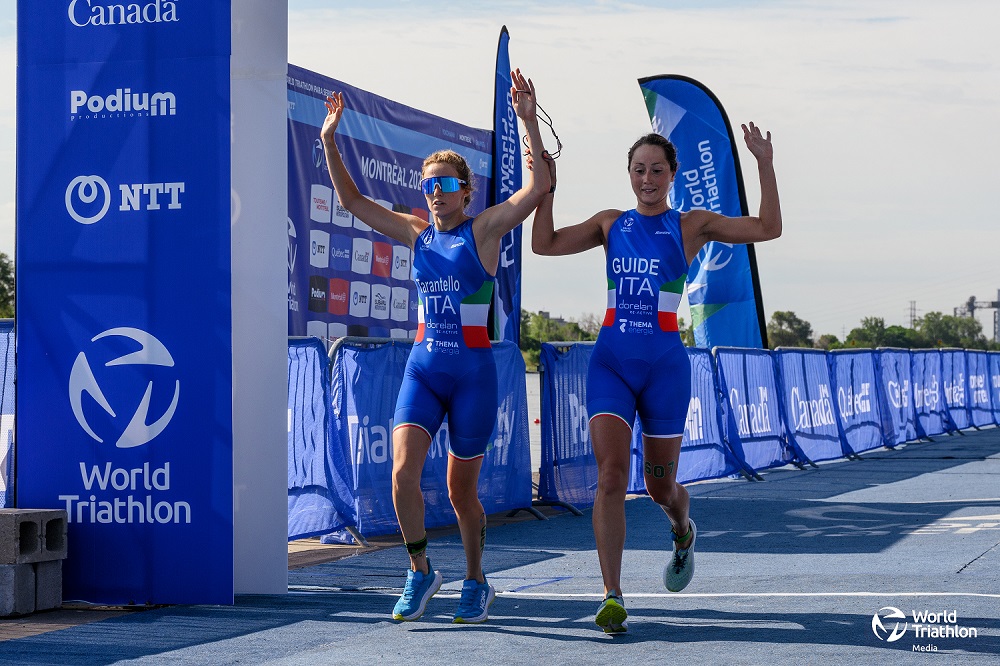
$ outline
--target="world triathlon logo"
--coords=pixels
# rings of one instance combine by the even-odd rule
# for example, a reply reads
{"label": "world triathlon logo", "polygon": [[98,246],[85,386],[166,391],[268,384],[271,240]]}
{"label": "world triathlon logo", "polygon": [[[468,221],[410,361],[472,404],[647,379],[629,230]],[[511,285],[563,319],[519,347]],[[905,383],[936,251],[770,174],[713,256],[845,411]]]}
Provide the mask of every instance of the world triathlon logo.
{"label": "world triathlon logo", "polygon": [[312,150],[312,159],[315,167],[319,169],[325,166],[326,162],[325,150],[321,139],[315,139]]}
{"label": "world triathlon logo", "polygon": [[297,255],[297,231],[290,217],[287,218],[288,232],[287,261],[287,265],[289,273],[294,272]]}
{"label": "world triathlon logo", "polygon": [[[74,363],[69,378],[69,399],[74,416],[83,430],[97,442],[103,443],[108,434],[120,433],[115,444],[116,448],[132,448],[146,444],[162,433],[168,426],[175,413],[179,399],[180,381],[175,379],[172,398],[166,406],[166,391],[157,391],[148,376],[159,377],[160,373],[151,371],[157,367],[174,368],[174,361],[169,351],[159,340],[147,332],[136,328],[120,327],[105,331],[92,338],[91,343],[106,342],[94,345],[88,352],[80,351]],[[98,367],[120,369],[116,371],[102,371],[95,375],[90,358],[111,357]],[[132,414],[126,426],[122,430],[119,414],[127,405]],[[103,414],[91,408],[85,409],[85,394],[103,410]],[[156,393],[159,415],[150,423],[150,413]],[[142,382],[146,382],[145,392],[139,397]],[[143,369],[129,366],[153,366],[140,372],[135,371]],[[124,349],[135,350],[117,356]],[[159,382],[169,382],[169,375]]]}
{"label": "world triathlon logo", "polygon": [[[906,620],[906,615],[900,610],[894,607],[883,607],[872,617],[872,630],[876,637],[883,641],[891,643],[900,640],[906,632],[908,626]],[[897,621],[892,624],[892,629],[890,630],[886,627],[887,621],[902,620],[901,623]]]}

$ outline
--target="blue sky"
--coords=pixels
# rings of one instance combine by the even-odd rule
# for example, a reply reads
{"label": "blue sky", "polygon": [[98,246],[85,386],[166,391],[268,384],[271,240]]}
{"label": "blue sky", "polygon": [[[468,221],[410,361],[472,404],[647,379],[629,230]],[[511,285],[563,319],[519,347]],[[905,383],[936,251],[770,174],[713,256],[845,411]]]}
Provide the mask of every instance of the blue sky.
{"label": "blue sky", "polygon": [[[702,81],[718,95],[734,124],[752,120],[773,133],[785,231],[781,239],[757,246],[765,310],[792,310],[812,324],[815,332],[842,336],[866,316],[883,316],[889,324],[908,324],[911,300],[920,314],[934,310],[949,313],[973,294],[980,300],[996,300],[1000,283],[998,218],[994,201],[1000,151],[1000,55],[992,32],[1000,22],[1000,5],[988,1],[700,2],[484,2],[472,8],[465,3],[289,0],[289,59],[292,63],[467,125],[489,128],[492,109],[492,71],[499,28],[506,23],[511,35],[511,60],[531,76],[563,142],[556,207],[556,225],[575,223],[602,209],[634,206],[624,165],[627,147],[650,127],[636,79],[657,74],[682,74]],[[598,250],[568,258],[536,258],[525,248],[524,307],[573,318],[604,308],[603,258]],[[0,251],[14,252],[15,58],[14,1],[0,5],[0,85],[9,91],[0,97]],[[751,155],[740,152],[752,211],[757,206],[757,183]],[[992,333],[992,314],[980,318]]]}

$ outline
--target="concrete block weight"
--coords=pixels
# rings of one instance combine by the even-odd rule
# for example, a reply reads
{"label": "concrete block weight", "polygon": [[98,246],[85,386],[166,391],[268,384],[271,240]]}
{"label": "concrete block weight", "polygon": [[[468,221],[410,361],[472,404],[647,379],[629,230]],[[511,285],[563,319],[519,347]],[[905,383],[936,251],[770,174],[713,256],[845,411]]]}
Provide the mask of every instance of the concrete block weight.
{"label": "concrete block weight", "polygon": [[36,612],[58,608],[62,607],[62,560],[53,560],[45,562],[38,562],[33,565],[35,573],[35,596],[34,607]]}
{"label": "concrete block weight", "polygon": [[64,559],[67,554],[67,529],[68,523],[65,510],[47,509],[0,509],[0,564],[25,564]]}
{"label": "concrete block weight", "polygon": [[0,564],[0,617],[29,614],[35,612],[35,570],[33,564]]}

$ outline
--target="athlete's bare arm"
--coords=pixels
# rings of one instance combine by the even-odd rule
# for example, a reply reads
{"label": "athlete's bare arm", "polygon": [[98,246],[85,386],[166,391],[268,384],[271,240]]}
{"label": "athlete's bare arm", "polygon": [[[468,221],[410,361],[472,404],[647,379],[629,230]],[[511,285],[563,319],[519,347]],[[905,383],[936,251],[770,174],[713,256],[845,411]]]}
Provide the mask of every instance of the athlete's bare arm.
{"label": "athlete's bare arm", "polygon": [[707,242],[714,241],[737,244],[743,244],[770,240],[780,237],[782,230],[782,220],[773,161],[773,151],[770,132],[764,136],[754,122],[742,125],[745,143],[757,162],[761,193],[759,212],[757,216],[727,217],[710,211],[698,210],[683,213],[681,219],[687,258],[689,263]]}

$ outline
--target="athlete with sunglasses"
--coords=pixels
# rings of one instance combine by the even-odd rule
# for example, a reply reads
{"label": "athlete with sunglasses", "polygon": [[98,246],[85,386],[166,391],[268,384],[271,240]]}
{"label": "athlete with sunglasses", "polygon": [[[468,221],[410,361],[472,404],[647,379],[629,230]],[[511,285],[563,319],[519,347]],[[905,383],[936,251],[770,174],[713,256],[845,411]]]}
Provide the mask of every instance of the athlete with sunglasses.
{"label": "athlete with sunglasses", "polygon": [[[759,215],[731,218],[706,210],[677,211],[670,208],[667,197],[678,169],[675,146],[659,134],[648,134],[637,141],[628,152],[628,169],[637,207],[629,211],[605,210],[581,223],[554,230],[552,196],[545,197],[535,213],[532,230],[532,250],[539,255],[568,255],[603,246],[606,252],[608,295],[606,315],[588,367],[587,408],[592,445],[598,467],[598,483],[592,519],[606,596],[594,620],[608,634],[628,630],[620,580],[625,536],[625,499],[628,485],[633,423],[637,412],[642,425],[645,485],[650,497],[664,510],[670,522],[673,548],[663,573],[666,589],[677,592],[685,588],[693,576],[696,526],[689,516],[689,494],[675,479],[691,392],[689,359],[678,332],[676,313],[691,261],[707,242],[746,243],[777,239],[782,228],[770,133],[765,137],[753,123],[742,126],[745,143],[757,161],[761,193]],[[555,185],[555,162],[546,157],[547,171]]]}
{"label": "athlete with sunglasses", "polygon": [[[321,130],[329,171],[341,205],[375,230],[405,244],[413,250],[413,274],[419,297],[417,337],[410,353],[396,405],[393,434],[393,503],[411,563],[403,593],[391,613],[396,620],[417,620],[444,580],[440,572],[433,569],[426,554],[425,510],[419,481],[432,438],[447,414],[450,443],[447,476],[449,496],[456,513],[467,564],[460,602],[453,621],[457,623],[485,622],[496,592],[483,575],[482,559],[486,533],[486,515],[477,493],[480,466],[495,425],[498,403],[497,374],[486,325],[502,237],[523,222],[550,190],[548,171],[528,175],[523,187],[506,201],[489,208],[472,219],[465,212],[474,188],[472,172],[462,156],[451,150],[436,151],[423,162],[421,187],[430,213],[431,223],[409,214],[391,211],[362,196],[351,178],[336,146],[335,134],[346,106],[341,92],[327,98],[328,115]],[[536,113],[535,88],[517,69],[511,73],[513,107],[526,129],[530,149],[541,155],[543,149]]]}

